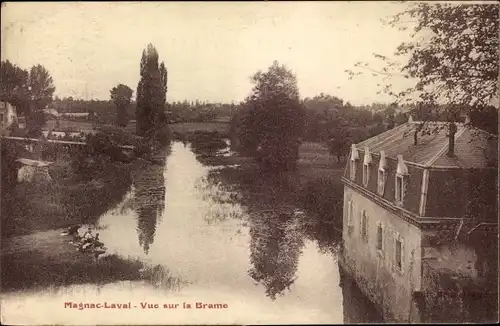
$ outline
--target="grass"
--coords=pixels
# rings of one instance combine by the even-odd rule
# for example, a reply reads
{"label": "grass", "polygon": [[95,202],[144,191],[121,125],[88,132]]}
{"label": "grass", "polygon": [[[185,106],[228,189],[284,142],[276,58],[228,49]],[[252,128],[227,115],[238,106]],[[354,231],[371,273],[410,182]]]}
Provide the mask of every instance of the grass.
{"label": "grass", "polygon": [[31,250],[2,255],[1,262],[3,266],[8,266],[8,268],[1,268],[1,274],[2,280],[1,285],[2,291],[6,291],[21,290],[35,288],[40,288],[44,289],[48,286],[57,286],[71,284],[96,283],[105,283],[113,281],[128,280],[137,280],[141,278],[139,270],[142,266],[141,262],[122,259],[115,255],[106,256],[96,261],[93,256],[77,252],[71,244],[61,243],[61,246],[68,246],[63,250],[59,249],[56,253],[46,250],[41,251],[35,250]]}
{"label": "grass", "polygon": [[200,157],[202,163],[214,165],[239,165],[236,169],[228,168],[220,170],[219,175],[223,182],[232,186],[236,185],[247,200],[244,204],[252,206],[253,205],[274,207],[285,206],[295,206],[299,205],[323,221],[334,224],[337,229],[342,229],[343,185],[340,179],[344,170],[344,166],[337,163],[331,156],[325,147],[317,143],[305,142],[299,149],[299,161],[296,171],[285,172],[274,174],[261,172],[252,158],[236,155],[228,157]]}
{"label": "grass", "polygon": [[108,161],[91,179],[81,179],[75,174],[71,165],[67,161],[59,160],[51,168],[50,173],[53,181],[44,184],[30,183],[18,183],[13,192],[5,202],[2,210],[3,216],[1,232],[3,237],[8,237],[26,234],[42,230],[65,227],[79,223],[94,223],[99,216],[121,200],[130,186],[131,182],[130,175],[133,165]]}
{"label": "grass", "polygon": [[93,131],[95,126],[94,122],[84,121],[78,121],[59,119],[59,126],[56,126],[56,120],[46,120],[46,124],[43,130],[50,130],[65,131],[67,130],[77,132],[83,132],[88,133]]}

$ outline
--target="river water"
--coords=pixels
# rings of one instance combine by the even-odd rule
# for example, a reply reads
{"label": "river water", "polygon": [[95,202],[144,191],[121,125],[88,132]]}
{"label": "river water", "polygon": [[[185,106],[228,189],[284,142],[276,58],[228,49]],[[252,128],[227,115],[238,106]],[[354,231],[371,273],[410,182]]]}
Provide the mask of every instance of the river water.
{"label": "river water", "polygon": [[[106,255],[115,255],[125,260],[142,262],[141,279],[130,281],[112,281],[105,284],[85,284],[46,288],[42,290],[7,293],[2,301],[3,318],[12,318],[22,323],[81,324],[198,324],[203,323],[240,324],[337,323],[378,321],[373,308],[351,283],[342,281],[338,263],[341,235],[325,231],[331,229],[327,221],[310,218],[306,212],[289,205],[285,208],[279,205],[258,209],[243,202],[242,195],[229,184],[221,182],[217,176],[221,168],[229,169],[238,167],[204,166],[187,143],[173,142],[164,166],[151,165],[135,173],[132,187],[120,204],[99,219],[98,226],[101,240],[108,249]],[[64,308],[64,302],[85,303],[130,303],[132,309],[78,309]],[[226,309],[197,309],[195,303],[228,305]],[[253,194],[255,201],[269,199],[268,193]],[[326,232],[329,236],[314,236]]]}

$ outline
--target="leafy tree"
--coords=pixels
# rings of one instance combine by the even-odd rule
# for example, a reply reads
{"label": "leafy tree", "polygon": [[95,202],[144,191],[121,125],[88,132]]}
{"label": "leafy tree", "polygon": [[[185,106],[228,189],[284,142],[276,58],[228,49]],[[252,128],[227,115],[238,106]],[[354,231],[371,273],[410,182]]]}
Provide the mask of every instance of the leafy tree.
{"label": "leafy tree", "polygon": [[17,115],[27,117],[27,136],[34,137],[38,137],[42,134],[41,130],[45,122],[45,116],[42,111],[52,100],[55,89],[52,78],[46,68],[39,64],[32,67],[29,72],[7,61],[1,63],[1,98],[9,102],[16,107]]}
{"label": "leafy tree", "polygon": [[7,60],[8,61],[2,61],[0,65],[0,96],[2,100],[7,101],[16,107],[18,115],[27,115],[29,112],[29,103],[30,99],[28,83],[28,77],[29,75],[28,71],[24,70]]}
{"label": "leafy tree", "polygon": [[29,78],[28,83],[30,94],[31,99],[34,107],[33,108],[37,110],[42,110],[46,108],[48,104],[52,102],[53,95],[55,91],[55,87],[53,83],[53,79],[48,71],[44,66],[38,64],[33,66],[30,70]]}
{"label": "leafy tree", "polygon": [[242,145],[253,154],[262,168],[266,170],[286,170],[295,168],[298,157],[298,150],[303,132],[305,113],[300,98],[295,75],[283,65],[274,60],[267,72],[258,72],[252,77],[252,81],[255,85],[243,108],[243,117],[241,121],[241,131]]}
{"label": "leafy tree", "polygon": [[[385,85],[384,90],[395,97],[397,102],[417,102],[417,107],[425,107],[435,110],[453,111],[455,114],[448,115],[449,120],[461,113],[464,109],[475,112],[487,110],[494,100],[498,100],[497,93],[499,54],[498,26],[499,14],[498,5],[491,4],[438,3],[424,2],[410,3],[408,8],[388,21],[391,26],[408,30],[407,22],[413,22],[411,40],[403,43],[397,48],[394,58],[376,54],[385,66],[377,71],[366,63],[358,63],[355,67],[367,69],[373,73],[389,76],[402,76],[417,81],[414,86],[399,92],[394,91],[392,82]],[[453,104],[448,106],[439,106],[439,102]],[[353,76],[362,72],[347,71]],[[404,59],[398,62],[398,58]]]}
{"label": "leafy tree", "polygon": [[162,123],[165,124],[166,93],[167,89],[167,71],[163,62],[160,64],[158,63],[159,57],[157,50],[151,43],[143,52],[140,67],[140,72],[141,78],[138,84],[137,91],[137,104],[136,108],[137,132],[139,135],[143,135],[156,127],[154,126]]}
{"label": "leafy tree", "polygon": [[128,119],[127,108],[130,104],[133,93],[133,90],[129,87],[123,84],[118,84],[117,86],[113,87],[111,91],[110,90],[111,99],[114,103],[117,109],[117,119],[116,124],[119,126],[126,127],[128,123]]}

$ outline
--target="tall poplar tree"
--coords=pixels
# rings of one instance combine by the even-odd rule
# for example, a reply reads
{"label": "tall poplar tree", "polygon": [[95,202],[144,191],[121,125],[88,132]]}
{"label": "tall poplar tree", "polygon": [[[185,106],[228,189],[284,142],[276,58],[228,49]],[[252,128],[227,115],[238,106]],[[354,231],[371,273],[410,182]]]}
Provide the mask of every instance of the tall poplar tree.
{"label": "tall poplar tree", "polygon": [[137,89],[137,104],[136,109],[137,131],[137,135],[143,135],[155,129],[160,123],[165,121],[166,96],[167,86],[167,71],[163,62],[159,63],[159,56],[155,47],[150,43],[142,54],[140,66],[140,80]]}

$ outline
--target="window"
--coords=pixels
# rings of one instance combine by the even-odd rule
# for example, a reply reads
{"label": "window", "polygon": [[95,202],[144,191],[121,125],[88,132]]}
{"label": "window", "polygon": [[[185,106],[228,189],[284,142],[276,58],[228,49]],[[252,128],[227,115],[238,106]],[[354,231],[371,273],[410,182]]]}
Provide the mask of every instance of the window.
{"label": "window", "polygon": [[384,194],[386,178],[386,158],[385,151],[381,150],[383,151],[380,151],[380,157],[378,169],[377,189],[377,193],[381,196],[385,195]]}
{"label": "window", "polygon": [[398,163],[396,172],[395,187],[395,201],[400,204],[403,203],[405,194],[406,185],[408,174],[408,170],[403,160],[402,155],[398,155]]}
{"label": "window", "polygon": [[403,202],[404,196],[404,177],[401,175],[396,175],[396,179],[395,196],[395,200],[398,202]]}
{"label": "window", "polygon": [[353,228],[352,217],[353,219],[354,209],[354,203],[352,200],[348,200],[347,213],[347,226],[349,235],[351,233],[352,233]]}
{"label": "window", "polygon": [[383,196],[384,192],[386,175],[385,170],[380,170],[379,168],[378,172],[377,189],[378,194],[382,196]]}
{"label": "window", "polygon": [[350,179],[354,181],[356,176],[356,162],[355,160],[351,160],[350,163]]}
{"label": "window", "polygon": [[351,148],[351,152],[350,171],[350,179],[353,181],[355,181],[356,176],[357,160],[359,160],[359,154],[355,144],[352,144]]}
{"label": "window", "polygon": [[369,175],[370,171],[369,166],[368,164],[364,164],[363,167],[363,185],[366,187],[368,185],[369,179]]}
{"label": "window", "polygon": [[3,124],[4,116],[3,114],[0,114],[0,123]]}
{"label": "window", "polygon": [[363,185],[366,187],[368,184],[370,176],[370,165],[372,162],[372,160],[370,152],[368,147],[365,147],[364,152],[363,172]]}
{"label": "window", "polygon": [[363,210],[361,217],[361,238],[366,242],[368,242],[368,220],[367,216],[366,211]]}
{"label": "window", "polygon": [[395,248],[395,266],[397,270],[402,271],[402,240],[399,238],[396,239]]}
{"label": "window", "polygon": [[379,221],[377,228],[377,236],[376,249],[382,251],[383,249],[383,228],[381,223]]}

